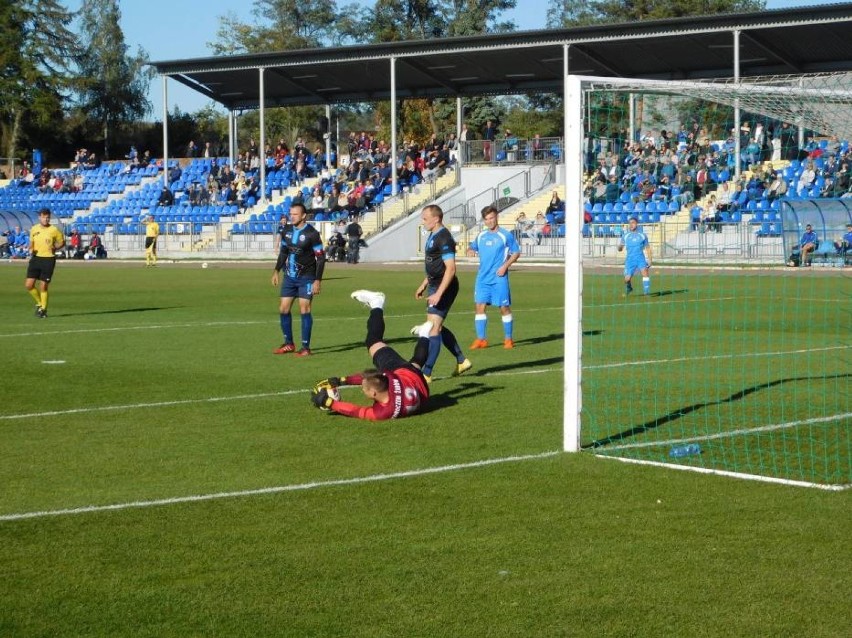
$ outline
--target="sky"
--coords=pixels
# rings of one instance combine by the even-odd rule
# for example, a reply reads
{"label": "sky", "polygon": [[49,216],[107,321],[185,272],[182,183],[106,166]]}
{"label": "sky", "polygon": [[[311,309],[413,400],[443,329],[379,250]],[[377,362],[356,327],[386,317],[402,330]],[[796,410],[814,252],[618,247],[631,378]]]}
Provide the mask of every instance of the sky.
{"label": "sky", "polygon": [[[130,53],[140,46],[145,49],[153,62],[190,58],[210,57],[211,53],[207,43],[215,39],[219,24],[219,17],[234,9],[234,0],[120,0],[121,24]],[[544,29],[546,25],[547,0],[517,0],[517,8],[500,16],[515,22],[519,30]],[[169,112],[177,105],[182,112],[195,112],[211,103],[204,96],[170,79],[168,85]],[[767,8],[772,9],[835,4],[843,0],[768,0]],[[161,120],[163,110],[162,79],[158,77],[152,81],[148,97],[153,107],[153,119]],[[65,5],[71,10],[78,10],[83,0],[66,0]],[[251,0],[242,0],[241,7],[251,7]],[[250,23],[254,17],[246,10],[245,20]],[[348,4],[352,0],[338,0],[338,4]]]}

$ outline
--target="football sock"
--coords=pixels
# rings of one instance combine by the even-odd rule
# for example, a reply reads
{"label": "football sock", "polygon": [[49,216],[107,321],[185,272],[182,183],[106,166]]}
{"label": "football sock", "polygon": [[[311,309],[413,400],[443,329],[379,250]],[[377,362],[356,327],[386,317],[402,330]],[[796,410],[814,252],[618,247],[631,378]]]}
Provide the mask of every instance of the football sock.
{"label": "football sock", "polygon": [[48,292],[49,291],[45,290],[40,292],[40,304],[43,310],[47,310],[48,304]]}
{"label": "football sock", "polygon": [[372,308],[367,321],[367,334],[365,344],[368,349],[373,345],[383,340],[385,328],[385,324],[383,316],[383,309],[379,308]]}
{"label": "football sock", "polygon": [[478,339],[485,340],[487,337],[487,315],[483,313],[484,314],[475,314],[475,328],[476,334]]}
{"label": "football sock", "polygon": [[308,348],[310,343],[313,323],[312,313],[308,312],[308,313],[301,314],[301,325],[302,343],[303,347]]}
{"label": "football sock", "polygon": [[412,358],[410,362],[418,365],[421,369],[423,368],[428,356],[429,346],[429,339],[424,337],[419,337],[417,340]]}
{"label": "football sock", "polygon": [[30,295],[34,300],[36,304],[40,306],[41,304],[41,293],[35,288],[34,288],[27,290]]}
{"label": "football sock", "polygon": [[280,323],[285,343],[293,343],[292,322],[292,317],[290,313],[283,314],[283,312],[280,316]]}
{"label": "football sock", "polygon": [[504,331],[504,339],[513,339],[513,316],[510,312],[510,314],[502,316],[502,319]]}
{"label": "football sock", "polygon": [[442,326],[440,336],[444,346],[454,355],[458,363],[462,363],[465,359],[460,345],[454,334],[445,326]]}
{"label": "football sock", "polygon": [[150,265],[151,261],[151,249],[150,247],[146,249],[145,258],[146,256],[146,265]]}
{"label": "football sock", "polygon": [[428,337],[428,351],[425,363],[422,368],[423,375],[432,375],[432,370],[436,362],[441,349],[442,340],[440,335],[436,335]]}
{"label": "football sock", "polygon": [[643,285],[643,290],[644,294],[648,294],[650,291],[650,277],[643,277],[642,283]]}

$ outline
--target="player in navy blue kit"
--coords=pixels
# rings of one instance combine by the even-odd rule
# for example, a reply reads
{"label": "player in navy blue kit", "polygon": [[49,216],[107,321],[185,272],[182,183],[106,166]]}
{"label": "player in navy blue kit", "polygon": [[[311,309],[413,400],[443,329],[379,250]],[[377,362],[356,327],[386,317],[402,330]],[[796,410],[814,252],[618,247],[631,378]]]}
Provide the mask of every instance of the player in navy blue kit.
{"label": "player in navy blue kit", "polygon": [[429,233],[425,246],[425,264],[426,276],[414,294],[418,300],[426,296],[427,304],[427,320],[424,324],[413,327],[412,333],[428,337],[429,343],[428,355],[422,369],[427,381],[431,381],[432,370],[439,355],[442,343],[456,358],[457,363],[453,375],[459,375],[470,369],[473,365],[464,355],[456,337],[443,323],[457,296],[459,289],[459,284],[456,274],[456,243],[448,229],[442,225],[443,211],[439,206],[429,205],[424,208],[421,214],[421,219],[424,227]]}
{"label": "player in navy blue kit", "polygon": [[475,307],[475,327],[477,338],[471,345],[470,349],[479,349],[487,347],[487,324],[486,305],[500,307],[504,332],[504,348],[509,349],[514,348],[513,333],[513,317],[511,311],[511,298],[508,272],[511,265],[517,261],[520,256],[520,247],[513,233],[498,227],[498,210],[491,205],[482,210],[481,214],[485,227],[470,244],[469,251],[479,256],[480,264],[476,280],[474,295]]}
{"label": "player in navy blue kit", "polygon": [[835,251],[839,255],[844,256],[852,250],[852,223],[846,225],[846,232],[840,240],[834,242]]}
{"label": "player in navy blue kit", "polygon": [[301,204],[292,204],[290,211],[290,223],[282,225],[279,229],[281,239],[279,254],[272,277],[272,284],[276,287],[279,283],[279,271],[284,270],[284,276],[281,286],[279,311],[281,328],[285,342],[273,352],[277,354],[295,352],[292,324],[291,309],[294,300],[298,297],[301,316],[301,348],[295,355],[300,356],[309,356],[312,327],[312,300],[314,295],[320,294],[325,261],[325,254],[322,239],[318,231],[312,226],[306,223],[306,208]]}
{"label": "player in navy blue kit", "polygon": [[618,243],[618,251],[626,250],[626,256],[624,270],[625,291],[624,297],[633,292],[632,281],[633,276],[637,270],[641,271],[643,288],[643,294],[647,296],[650,292],[650,284],[649,269],[651,264],[649,243],[647,237],[638,227],[638,221],[637,217],[630,217],[628,230],[624,232]]}

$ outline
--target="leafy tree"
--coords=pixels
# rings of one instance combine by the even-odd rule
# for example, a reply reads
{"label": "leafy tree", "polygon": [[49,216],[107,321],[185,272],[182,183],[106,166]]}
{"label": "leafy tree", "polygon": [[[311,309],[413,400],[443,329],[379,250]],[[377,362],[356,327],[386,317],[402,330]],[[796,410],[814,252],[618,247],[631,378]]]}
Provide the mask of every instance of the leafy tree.
{"label": "leafy tree", "polygon": [[547,23],[549,27],[566,27],[608,23],[624,23],[647,20],[738,12],[759,11],[765,9],[766,0],[550,0],[547,15]]}
{"label": "leafy tree", "polygon": [[120,11],[117,0],[84,0],[81,10],[81,29],[84,40],[84,50],[80,57],[79,65],[81,73],[80,93],[80,106],[101,128],[104,146],[104,158],[110,157],[110,141],[112,130],[116,127],[142,117],[151,111],[151,106],[146,97],[153,70],[144,68],[148,61],[147,53],[141,47],[134,56],[128,54],[120,24]]}
{"label": "leafy tree", "polygon": [[17,155],[22,142],[35,141],[39,130],[58,132],[57,122],[61,122],[61,106],[67,90],[74,78],[69,64],[76,58],[79,48],[74,34],[68,30],[69,14],[56,0],[0,0],[0,133],[4,154],[11,158]]}

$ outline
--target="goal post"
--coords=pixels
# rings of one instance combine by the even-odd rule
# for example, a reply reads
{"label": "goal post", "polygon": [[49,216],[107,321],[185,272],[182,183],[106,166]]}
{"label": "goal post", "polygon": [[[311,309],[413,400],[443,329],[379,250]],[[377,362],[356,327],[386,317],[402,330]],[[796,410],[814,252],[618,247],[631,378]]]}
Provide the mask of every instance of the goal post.
{"label": "goal post", "polygon": [[[829,489],[852,487],[852,342],[848,339],[852,302],[847,261],[834,258],[835,245],[852,219],[852,157],[852,73],[835,73],[684,82],[572,76],[565,68],[565,346],[563,448],[626,461]],[[632,291],[625,284],[625,256],[616,249],[634,216],[652,254],[648,282],[639,269],[632,274]],[[802,240],[808,223],[818,235],[817,259],[798,269],[785,265]],[[606,187],[610,175],[616,175],[617,199]]]}

